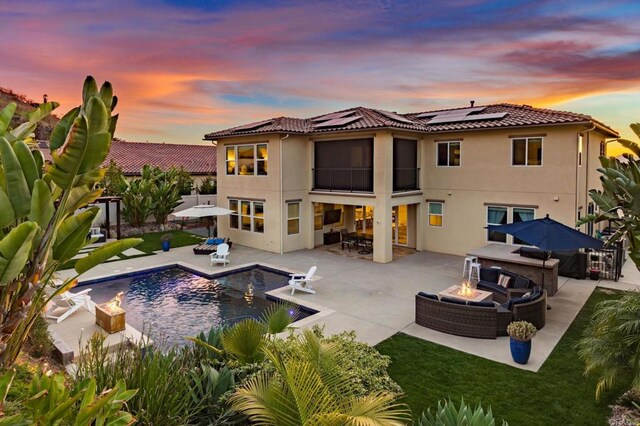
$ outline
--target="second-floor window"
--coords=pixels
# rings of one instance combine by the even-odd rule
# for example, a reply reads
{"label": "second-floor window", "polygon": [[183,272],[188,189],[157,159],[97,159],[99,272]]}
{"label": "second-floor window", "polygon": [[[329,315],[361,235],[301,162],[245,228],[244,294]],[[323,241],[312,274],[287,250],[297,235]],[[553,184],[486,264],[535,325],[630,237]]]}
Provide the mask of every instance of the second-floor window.
{"label": "second-floor window", "polygon": [[542,166],[542,137],[534,137],[532,138],[518,138],[512,139],[512,166]]}
{"label": "second-floor window", "polygon": [[437,142],[437,166],[442,167],[455,167],[460,166],[461,162],[461,143],[458,141],[452,141],[448,142]]}
{"label": "second-floor window", "polygon": [[244,144],[242,145],[229,145],[225,147],[226,157],[226,175],[267,175],[268,148],[266,144]]}

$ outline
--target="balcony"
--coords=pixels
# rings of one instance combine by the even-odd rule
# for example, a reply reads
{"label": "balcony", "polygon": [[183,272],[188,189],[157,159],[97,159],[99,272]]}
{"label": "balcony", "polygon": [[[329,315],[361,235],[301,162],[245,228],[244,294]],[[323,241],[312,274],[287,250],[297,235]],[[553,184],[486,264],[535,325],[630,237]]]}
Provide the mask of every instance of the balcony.
{"label": "balcony", "polygon": [[373,168],[313,168],[314,181],[313,190],[344,192],[373,192]]}
{"label": "balcony", "polygon": [[399,192],[410,191],[419,189],[419,168],[394,168],[393,173],[393,192]]}

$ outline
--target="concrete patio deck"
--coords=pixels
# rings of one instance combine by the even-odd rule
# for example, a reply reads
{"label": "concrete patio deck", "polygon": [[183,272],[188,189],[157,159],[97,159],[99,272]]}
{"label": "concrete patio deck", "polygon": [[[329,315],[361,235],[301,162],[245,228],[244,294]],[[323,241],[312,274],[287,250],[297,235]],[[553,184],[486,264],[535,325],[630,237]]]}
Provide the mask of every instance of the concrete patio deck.
{"label": "concrete patio deck", "polygon": [[[523,369],[538,371],[595,288],[597,281],[560,278],[558,294],[548,300],[553,309],[547,311],[547,324],[535,337],[530,363],[523,366],[511,361],[508,337],[491,340],[465,338],[437,332],[414,324],[415,294],[420,291],[436,293],[461,281],[463,257],[429,252],[419,252],[406,256],[388,264],[380,264],[361,259],[344,257],[326,250],[302,250],[282,255],[234,245],[230,255],[231,264],[226,266],[209,266],[209,256],[195,256],[191,247],[175,248],[168,252],[157,252],[156,255],[102,264],[82,276],[80,281],[142,270],[163,265],[181,263],[209,273],[226,271],[251,264],[258,263],[291,272],[306,272],[312,264],[318,266],[315,295],[298,293],[291,297],[289,287],[273,290],[272,294],[322,311],[320,315],[313,316],[296,325],[305,327],[322,323],[326,335],[355,329],[359,340],[374,345],[400,332]],[[73,315],[61,324],[74,327]]]}

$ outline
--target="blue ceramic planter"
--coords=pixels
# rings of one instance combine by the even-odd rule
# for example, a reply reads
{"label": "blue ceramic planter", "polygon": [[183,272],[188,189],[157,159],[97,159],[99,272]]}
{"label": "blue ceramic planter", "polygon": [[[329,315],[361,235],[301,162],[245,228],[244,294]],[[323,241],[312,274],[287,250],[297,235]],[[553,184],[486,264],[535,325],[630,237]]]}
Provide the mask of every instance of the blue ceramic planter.
{"label": "blue ceramic planter", "polygon": [[513,360],[517,363],[522,364],[527,364],[530,357],[531,349],[531,340],[525,341],[515,340],[514,338],[510,338],[510,347]]}
{"label": "blue ceramic planter", "polygon": [[170,241],[166,240],[162,241],[162,250],[165,251],[169,251],[170,247]]}

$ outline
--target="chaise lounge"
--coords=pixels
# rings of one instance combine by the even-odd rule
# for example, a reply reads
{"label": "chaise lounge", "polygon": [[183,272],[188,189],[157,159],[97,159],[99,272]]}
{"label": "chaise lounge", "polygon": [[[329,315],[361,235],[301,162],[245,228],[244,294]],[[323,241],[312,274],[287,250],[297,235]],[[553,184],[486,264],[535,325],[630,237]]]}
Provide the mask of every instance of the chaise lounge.
{"label": "chaise lounge", "polygon": [[199,255],[208,255],[217,251],[218,245],[223,244],[227,244],[231,249],[232,243],[229,238],[208,238],[206,241],[200,244],[193,248],[194,254]]}

